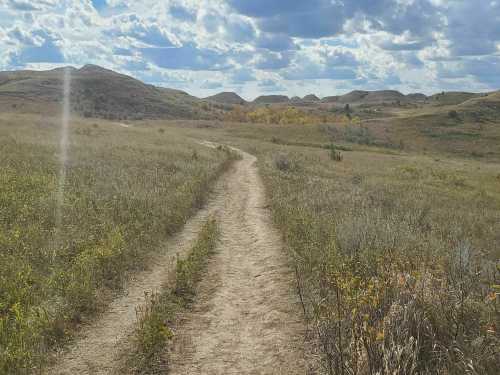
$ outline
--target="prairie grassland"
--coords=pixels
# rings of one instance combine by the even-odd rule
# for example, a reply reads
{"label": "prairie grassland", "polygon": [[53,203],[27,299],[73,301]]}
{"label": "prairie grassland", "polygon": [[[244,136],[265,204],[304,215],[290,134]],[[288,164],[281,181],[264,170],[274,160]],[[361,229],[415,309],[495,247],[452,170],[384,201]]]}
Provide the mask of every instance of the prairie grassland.
{"label": "prairie grassland", "polygon": [[[325,374],[498,374],[500,359],[499,313],[500,255],[500,168],[497,160],[483,161],[470,159],[467,151],[455,157],[440,152],[441,148],[429,150],[429,154],[407,153],[397,149],[350,144],[351,152],[341,151],[341,157],[334,161],[332,150],[317,148],[331,140],[319,127],[230,125],[219,124],[212,127],[191,126],[190,133],[201,133],[204,138],[223,139],[258,156],[275,222],[282,232],[297,279],[297,286],[311,330],[315,333]],[[284,141],[273,143],[273,137]]]}
{"label": "prairie grassland", "polygon": [[497,329],[499,322],[498,288],[500,273],[500,178],[498,165],[467,160],[441,159],[410,155],[389,155],[367,152],[346,152],[342,162],[332,161],[326,151],[312,149],[282,148],[277,158],[275,151],[264,152],[260,162],[276,223],[281,229],[290,253],[306,315],[318,337],[319,349],[323,356],[325,372],[331,374],[498,374],[500,337]]}
{"label": "prairie grassland", "polygon": [[208,149],[178,135],[174,129],[157,129],[125,128],[110,122],[92,122],[76,120],[71,123],[70,145],[63,205],[61,209],[61,228],[56,228],[58,176],[59,119],[41,119],[34,116],[1,114],[0,124],[0,374],[28,373],[42,364],[51,348],[67,340],[75,326],[85,318],[99,311],[114,291],[119,289],[129,272],[142,266],[149,255],[158,248],[166,237],[179,230],[191,214],[204,203],[212,182],[229,164],[232,156],[227,152]]}

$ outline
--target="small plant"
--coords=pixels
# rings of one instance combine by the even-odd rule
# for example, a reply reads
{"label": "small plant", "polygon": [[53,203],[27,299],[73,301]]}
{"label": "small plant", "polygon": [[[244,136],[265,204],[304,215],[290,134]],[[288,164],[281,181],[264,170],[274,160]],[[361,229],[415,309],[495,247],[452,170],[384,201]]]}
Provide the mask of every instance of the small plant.
{"label": "small plant", "polygon": [[331,144],[329,147],[329,153],[330,159],[334,161],[341,162],[343,159],[341,152],[336,149],[335,145]]}
{"label": "small plant", "polygon": [[277,169],[281,171],[290,171],[292,168],[292,163],[285,154],[279,154],[275,157],[274,162],[274,164]]}
{"label": "small plant", "polygon": [[460,120],[460,118],[458,112],[455,110],[450,110],[448,113],[448,117],[449,117],[454,120],[456,121]]}

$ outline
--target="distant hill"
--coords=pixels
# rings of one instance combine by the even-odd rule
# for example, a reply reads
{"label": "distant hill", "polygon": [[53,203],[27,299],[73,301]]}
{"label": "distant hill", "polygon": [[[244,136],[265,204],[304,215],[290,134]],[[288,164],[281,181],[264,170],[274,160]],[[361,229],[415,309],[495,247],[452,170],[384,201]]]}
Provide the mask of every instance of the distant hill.
{"label": "distant hill", "polygon": [[[80,69],[71,68],[71,101],[72,111],[86,117],[97,117],[113,119],[170,118],[200,118],[209,117],[209,113],[203,108],[201,100],[179,90],[161,88],[146,84],[134,78],[93,65],[86,65]],[[58,113],[60,109],[60,103],[62,99],[62,91],[64,68],[59,68],[48,71],[28,71],[0,72],[0,109],[42,113]]]}
{"label": "distant hill", "polygon": [[205,98],[205,100],[206,100],[223,104],[242,105],[246,104],[247,102],[237,94],[233,92],[222,92],[215,95]]}
{"label": "distant hill", "polygon": [[339,101],[340,96],[325,96],[321,101],[325,103],[334,103]]}
{"label": "distant hill", "polygon": [[256,98],[253,102],[255,104],[274,104],[283,103],[287,103],[291,100],[286,96],[282,95],[266,95],[264,96],[260,96]]}
{"label": "distant hill", "polygon": [[436,105],[456,105],[465,102],[465,101],[481,95],[481,94],[472,93],[466,92],[444,92],[436,94],[429,97],[430,103]]}
{"label": "distant hill", "polygon": [[485,120],[492,121],[496,121],[500,120],[500,90],[486,94],[477,94],[473,97],[455,106],[456,110],[459,114],[463,113],[468,116],[477,121]]}
{"label": "distant hill", "polygon": [[389,103],[402,102],[406,102],[407,98],[401,93],[397,91],[392,90],[366,91],[356,90],[341,96],[337,100],[339,103],[355,105],[368,104],[374,105],[377,104]]}
{"label": "distant hill", "polygon": [[312,102],[319,102],[320,100],[320,98],[313,94],[309,94],[309,95],[304,96],[303,101]]}
{"label": "distant hill", "polygon": [[413,93],[406,95],[406,98],[410,100],[415,102],[424,101],[428,99],[428,98],[425,94],[419,93]]}

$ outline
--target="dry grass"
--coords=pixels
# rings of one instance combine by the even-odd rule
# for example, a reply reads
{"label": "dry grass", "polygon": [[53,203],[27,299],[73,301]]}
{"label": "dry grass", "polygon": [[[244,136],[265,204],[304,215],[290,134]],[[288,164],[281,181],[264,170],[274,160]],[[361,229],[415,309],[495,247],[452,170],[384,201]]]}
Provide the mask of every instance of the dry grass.
{"label": "dry grass", "polygon": [[32,371],[46,359],[51,348],[67,339],[75,325],[99,310],[109,298],[110,292],[120,288],[127,274],[141,265],[166,237],[179,230],[191,214],[204,203],[213,181],[230,162],[230,154],[200,146],[169,129],[161,133],[156,129],[124,128],[108,122],[91,123],[77,120],[71,124],[70,148],[61,229],[56,228],[56,196],[58,173],[58,119],[40,119],[36,117],[3,114],[1,119],[0,134],[0,277],[0,373],[23,373]]}
{"label": "dry grass", "polygon": [[[316,127],[278,126],[221,125],[201,129],[194,126],[186,131],[208,138],[221,139],[258,155],[275,221],[281,230],[290,253],[306,315],[317,338],[326,374],[498,374],[500,336],[498,332],[500,321],[498,296],[500,247],[500,183],[497,162],[470,159],[468,148],[454,158],[437,147],[426,155],[379,147],[350,145],[351,151],[342,152],[343,162],[332,162],[329,151],[316,146],[327,143],[329,138]],[[406,141],[413,149],[421,149],[420,140],[409,137]]]}
{"label": "dry grass", "polygon": [[462,160],[437,160],[420,156],[385,155],[379,153],[357,152],[347,153],[342,164],[330,161],[326,151],[303,148],[285,153],[281,148],[281,158],[296,166],[294,170],[277,168],[270,151],[264,152],[261,163],[276,223],[281,228],[292,257],[305,310],[319,341],[326,372],[332,374],[495,374],[498,370],[498,346],[500,342],[497,330],[499,316],[494,287],[500,276],[496,263],[499,259],[500,187],[495,173],[497,166]]}

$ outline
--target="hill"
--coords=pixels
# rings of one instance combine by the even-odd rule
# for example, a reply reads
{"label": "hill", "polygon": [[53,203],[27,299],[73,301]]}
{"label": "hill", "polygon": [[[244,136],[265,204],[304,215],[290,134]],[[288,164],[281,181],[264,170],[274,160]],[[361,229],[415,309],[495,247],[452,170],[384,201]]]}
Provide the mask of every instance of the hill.
{"label": "hill", "polygon": [[419,93],[412,93],[407,95],[406,94],[406,98],[413,102],[421,102],[427,100],[428,98],[425,94]]}
{"label": "hill", "polygon": [[309,95],[304,96],[303,101],[310,102],[319,102],[320,100],[320,98],[313,94],[309,94]]}
{"label": "hill", "polygon": [[[112,119],[170,118],[204,118],[210,115],[202,106],[200,100],[182,91],[157,87],[149,85],[131,77],[94,65],[86,65],[80,69],[70,68],[71,72],[71,103],[73,111],[85,117],[98,117]],[[64,69],[59,68],[54,70],[44,71],[30,71],[0,72],[0,109],[5,110],[33,113],[57,113],[60,109],[60,103],[62,99],[62,92]]]}
{"label": "hill", "polygon": [[372,105],[388,103],[405,102],[408,100],[402,93],[392,90],[368,91],[355,90],[347,94],[343,95],[338,98],[337,102],[344,104],[357,105]]}
{"label": "hill", "polygon": [[287,103],[291,100],[286,96],[282,95],[264,95],[256,98],[253,102],[255,104],[268,104]]}
{"label": "hill", "polygon": [[465,102],[465,101],[481,95],[481,94],[472,93],[466,92],[444,92],[436,94],[429,97],[429,101],[434,105],[456,105]]}
{"label": "hill", "polygon": [[205,98],[205,100],[206,100],[223,104],[241,105],[245,105],[247,102],[237,94],[233,92],[222,92],[215,95]]}
{"label": "hill", "polygon": [[459,114],[462,112],[466,115],[470,116],[477,121],[496,121],[500,120],[500,90],[486,94],[478,94],[471,98],[457,105],[456,106],[456,110]]}

